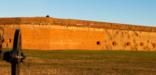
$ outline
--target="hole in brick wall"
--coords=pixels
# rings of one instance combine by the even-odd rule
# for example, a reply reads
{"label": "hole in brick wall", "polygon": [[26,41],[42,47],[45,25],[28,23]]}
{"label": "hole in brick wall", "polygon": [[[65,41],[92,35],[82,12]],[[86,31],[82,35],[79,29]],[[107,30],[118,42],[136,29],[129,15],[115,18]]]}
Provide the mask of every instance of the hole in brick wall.
{"label": "hole in brick wall", "polygon": [[155,49],[156,45],[155,43],[152,43],[153,49],[154,47]]}
{"label": "hole in brick wall", "polygon": [[147,43],[151,42],[149,41],[151,40],[147,40]]}
{"label": "hole in brick wall", "polygon": [[112,41],[112,45],[115,46],[118,44],[114,41],[113,43]]}
{"label": "hole in brick wall", "polygon": [[140,46],[144,46],[144,43],[142,42],[141,41]]}
{"label": "hole in brick wall", "polygon": [[128,42],[127,41],[126,46],[130,46],[130,44],[132,43]]}
{"label": "hole in brick wall", "polygon": [[96,44],[99,45],[101,44],[100,41],[97,41]]}
{"label": "hole in brick wall", "polygon": [[13,40],[9,39],[9,43],[13,42],[11,41]]}

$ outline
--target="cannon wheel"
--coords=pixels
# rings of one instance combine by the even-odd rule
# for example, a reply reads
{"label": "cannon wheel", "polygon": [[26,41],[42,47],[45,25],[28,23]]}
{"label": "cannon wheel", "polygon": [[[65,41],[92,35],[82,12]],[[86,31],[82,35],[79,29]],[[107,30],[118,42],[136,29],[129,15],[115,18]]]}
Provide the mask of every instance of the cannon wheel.
{"label": "cannon wheel", "polygon": [[[20,29],[16,29],[14,36],[13,50],[13,53],[14,51],[16,55],[17,53],[17,56],[20,56],[21,54],[21,34]],[[16,61],[11,62],[11,72],[12,70],[11,74],[14,75],[20,75],[20,64],[21,60],[16,59]],[[16,57],[19,58],[20,58],[20,57]]]}

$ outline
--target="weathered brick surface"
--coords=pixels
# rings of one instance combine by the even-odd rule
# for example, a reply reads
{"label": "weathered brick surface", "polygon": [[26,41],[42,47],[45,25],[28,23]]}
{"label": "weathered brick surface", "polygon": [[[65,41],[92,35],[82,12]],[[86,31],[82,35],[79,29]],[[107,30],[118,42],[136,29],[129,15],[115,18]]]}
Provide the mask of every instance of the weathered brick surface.
{"label": "weathered brick surface", "polygon": [[[42,18],[38,17],[40,18],[1,18],[0,21],[0,27],[5,29],[4,30],[5,42],[3,45],[4,48],[11,47],[12,47],[13,37],[14,32],[16,28],[20,28],[22,31],[22,48],[25,49],[50,50],[135,50],[148,51],[146,50],[152,51],[156,51],[156,28],[152,27],[135,26],[131,26],[127,25],[110,23],[98,22],[87,21],[75,20],[68,20],[52,18]],[[9,38],[7,37],[10,37],[11,41],[11,44]]]}

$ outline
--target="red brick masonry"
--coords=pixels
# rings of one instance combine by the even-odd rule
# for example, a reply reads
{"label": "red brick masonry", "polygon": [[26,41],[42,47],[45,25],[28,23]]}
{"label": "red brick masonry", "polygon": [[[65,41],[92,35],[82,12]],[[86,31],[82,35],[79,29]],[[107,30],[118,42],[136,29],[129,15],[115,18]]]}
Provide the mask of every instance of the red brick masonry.
{"label": "red brick masonry", "polygon": [[102,22],[86,21],[82,20],[62,19],[55,18],[35,17],[25,18],[20,17],[22,18],[0,18],[0,27],[4,28],[5,32],[5,42],[3,45],[4,48],[8,47],[12,47],[12,43],[9,43],[7,39],[8,39],[9,36],[12,40],[13,39],[13,35],[15,30],[15,28],[20,28],[22,31],[22,48],[25,49],[49,50],[126,50],[151,51],[155,51],[156,49],[156,28],[154,27],[150,27],[131,25]]}

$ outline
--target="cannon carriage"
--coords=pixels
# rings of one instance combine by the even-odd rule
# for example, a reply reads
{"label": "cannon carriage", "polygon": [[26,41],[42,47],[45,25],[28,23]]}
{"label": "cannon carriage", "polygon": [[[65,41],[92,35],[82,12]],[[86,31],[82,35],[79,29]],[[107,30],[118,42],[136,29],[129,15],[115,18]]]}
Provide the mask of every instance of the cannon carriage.
{"label": "cannon carriage", "polygon": [[3,44],[5,39],[4,38],[4,30],[2,27],[0,30],[1,31],[0,36],[0,59],[1,59],[11,64],[11,75],[20,75],[20,68],[21,62],[24,62],[22,61],[26,58],[25,57],[21,49],[21,33],[20,29],[16,29],[14,34],[14,38],[12,50],[6,51],[2,50],[2,44]]}

